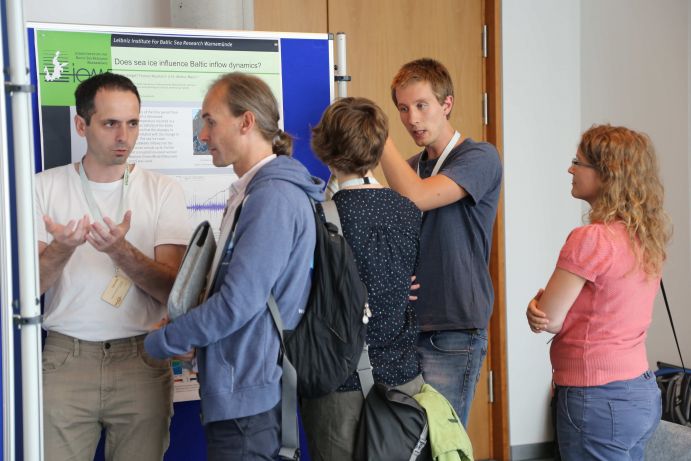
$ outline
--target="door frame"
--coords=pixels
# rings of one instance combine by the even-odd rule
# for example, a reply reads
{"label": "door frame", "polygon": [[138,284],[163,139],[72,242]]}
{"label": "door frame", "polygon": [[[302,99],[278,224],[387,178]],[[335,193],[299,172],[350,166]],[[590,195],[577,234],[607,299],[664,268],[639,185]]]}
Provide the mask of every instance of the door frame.
{"label": "door frame", "polygon": [[[493,314],[490,319],[488,357],[489,367],[492,372],[492,380],[494,400],[491,410],[491,445],[493,458],[508,461],[510,457],[508,399],[508,385],[506,313],[504,207],[503,187],[502,187],[495,221],[490,262],[490,272],[495,292]],[[487,56],[485,66],[485,86],[488,98],[487,106],[488,120],[485,130],[486,140],[496,146],[503,164],[502,60],[501,33],[501,0],[485,0],[485,23],[487,27]]]}

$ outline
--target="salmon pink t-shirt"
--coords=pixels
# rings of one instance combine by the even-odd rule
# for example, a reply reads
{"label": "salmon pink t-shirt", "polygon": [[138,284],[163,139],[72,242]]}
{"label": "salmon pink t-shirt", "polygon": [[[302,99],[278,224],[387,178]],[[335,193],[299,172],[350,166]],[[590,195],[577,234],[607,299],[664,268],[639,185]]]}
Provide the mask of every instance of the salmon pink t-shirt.
{"label": "salmon pink t-shirt", "polygon": [[645,342],[652,315],[653,304],[659,285],[660,277],[650,277],[637,263],[624,223],[616,222],[608,224],[592,224],[577,228],[570,233],[558,259],[557,267],[584,278],[587,281],[566,316],[561,330],[554,338],[550,351],[554,383],[563,386],[595,386],[634,378],[648,370]]}

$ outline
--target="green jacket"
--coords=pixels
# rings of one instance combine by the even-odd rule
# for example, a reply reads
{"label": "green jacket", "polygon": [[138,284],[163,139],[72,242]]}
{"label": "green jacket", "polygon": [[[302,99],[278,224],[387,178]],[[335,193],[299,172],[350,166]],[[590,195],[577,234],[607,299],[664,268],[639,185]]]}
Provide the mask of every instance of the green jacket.
{"label": "green jacket", "polygon": [[412,397],[425,409],[428,418],[429,434],[428,438],[431,449],[433,461],[473,461],[472,444],[454,409],[445,397],[428,384],[424,384],[420,392]]}

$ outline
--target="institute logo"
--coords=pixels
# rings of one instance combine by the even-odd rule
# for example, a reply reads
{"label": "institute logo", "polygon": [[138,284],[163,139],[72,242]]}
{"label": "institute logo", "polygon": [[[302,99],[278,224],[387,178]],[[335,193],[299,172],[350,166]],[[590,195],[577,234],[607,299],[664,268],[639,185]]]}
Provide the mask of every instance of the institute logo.
{"label": "institute logo", "polygon": [[68,63],[68,61],[60,62],[60,51],[56,50],[54,54],[55,55],[49,54],[46,57],[44,54],[44,62],[52,55],[52,59],[50,64],[44,65],[43,72],[44,70],[44,78],[46,82],[67,81],[69,80],[65,77],[67,76],[63,77],[63,73]]}

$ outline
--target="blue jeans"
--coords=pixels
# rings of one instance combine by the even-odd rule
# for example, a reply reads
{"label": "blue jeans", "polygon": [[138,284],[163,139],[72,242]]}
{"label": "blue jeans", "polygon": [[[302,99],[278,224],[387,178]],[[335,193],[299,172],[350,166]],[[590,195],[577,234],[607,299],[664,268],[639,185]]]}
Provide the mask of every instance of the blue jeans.
{"label": "blue jeans", "polygon": [[457,330],[422,332],[419,337],[418,344],[418,352],[420,356],[424,379],[445,397],[451,404],[461,420],[462,424],[466,426],[481,367],[487,351],[487,329],[474,329],[472,330]]}
{"label": "blue jeans", "polygon": [[618,381],[599,386],[585,387],[558,387],[557,408],[557,428],[560,453],[564,461],[604,460],[608,461],[631,460],[643,460],[645,446],[659,423],[661,415],[661,398],[654,374],[648,371],[638,377],[630,380]]}

